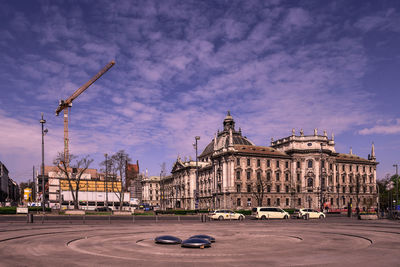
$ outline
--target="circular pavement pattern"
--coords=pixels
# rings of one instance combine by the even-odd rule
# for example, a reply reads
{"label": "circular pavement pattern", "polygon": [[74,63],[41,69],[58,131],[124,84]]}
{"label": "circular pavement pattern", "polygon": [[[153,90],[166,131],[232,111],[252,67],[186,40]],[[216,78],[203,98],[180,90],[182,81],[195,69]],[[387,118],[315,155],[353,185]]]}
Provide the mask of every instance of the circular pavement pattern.
{"label": "circular pavement pattern", "polygon": [[[60,225],[53,227],[20,225],[7,227],[0,235],[0,256],[2,260],[1,266],[30,265],[28,266],[49,265],[107,266],[117,264],[122,266],[143,265],[147,266],[176,265],[182,266],[212,264],[216,265],[303,266],[321,265],[336,266],[361,265],[380,266],[392,263],[396,265],[400,260],[397,250],[400,246],[400,225],[396,222],[371,222],[348,221],[331,223],[327,220],[323,222],[264,222],[222,223],[218,222],[182,224],[141,224],[99,225]],[[208,249],[186,249],[178,245],[164,245],[155,243],[153,238],[163,235],[173,235],[183,240],[197,234],[208,234],[219,240]]]}

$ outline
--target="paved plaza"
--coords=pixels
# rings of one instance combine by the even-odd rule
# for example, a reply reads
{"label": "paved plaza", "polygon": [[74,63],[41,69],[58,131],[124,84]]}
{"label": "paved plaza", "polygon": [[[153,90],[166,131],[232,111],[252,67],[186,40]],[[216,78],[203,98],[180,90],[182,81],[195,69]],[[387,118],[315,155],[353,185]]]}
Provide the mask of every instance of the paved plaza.
{"label": "paved plaza", "polygon": [[[166,266],[229,266],[354,266],[398,266],[400,262],[400,226],[399,222],[386,220],[372,221],[362,221],[342,217],[323,220],[295,220],[261,221],[246,220],[242,222],[232,221],[215,221],[203,223],[199,221],[138,221],[132,222],[124,221],[109,223],[100,221],[92,224],[83,224],[74,222],[42,223],[27,224],[22,222],[0,222],[0,250],[1,266]],[[154,243],[154,237],[161,235],[173,235],[185,239],[196,234],[207,234],[215,237],[216,241],[211,248],[199,249],[183,248],[179,245],[162,245]]]}

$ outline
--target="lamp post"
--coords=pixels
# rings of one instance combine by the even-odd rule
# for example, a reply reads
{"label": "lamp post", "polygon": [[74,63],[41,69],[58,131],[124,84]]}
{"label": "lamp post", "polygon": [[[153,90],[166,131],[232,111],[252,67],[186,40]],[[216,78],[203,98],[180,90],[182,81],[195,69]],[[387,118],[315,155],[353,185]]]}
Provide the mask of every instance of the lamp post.
{"label": "lamp post", "polygon": [[43,117],[43,113],[41,113],[41,121],[40,119],[42,134],[42,164],[41,168],[42,184],[42,208],[43,214],[45,211],[45,190],[44,173],[44,138],[45,134],[49,131],[46,129],[44,129],[44,125],[46,122]]}
{"label": "lamp post", "polygon": [[337,206],[339,210],[340,208],[340,191],[339,193],[340,189],[340,186],[339,181],[336,187],[338,196],[337,197]]}
{"label": "lamp post", "polygon": [[198,170],[198,140],[200,140],[200,136],[196,136],[195,138],[195,142],[196,160],[196,183],[195,200],[195,207],[196,211],[198,209],[199,201],[199,187]]}
{"label": "lamp post", "polygon": [[104,154],[105,158],[105,168],[106,166],[105,173],[105,187],[106,201],[105,206],[108,207],[108,176],[107,178],[108,174],[108,154],[106,154],[108,153]]}
{"label": "lamp post", "polygon": [[[396,204],[395,208],[396,210],[397,211],[398,201],[399,201],[398,194],[399,189],[398,186],[398,164],[395,164],[392,166],[396,168]],[[396,211],[396,214],[398,213]]]}
{"label": "lamp post", "polygon": [[320,143],[320,153],[321,157],[320,162],[321,167],[320,170],[320,207],[321,213],[323,210],[323,176],[323,163],[322,165],[323,159],[323,146],[326,144]]}

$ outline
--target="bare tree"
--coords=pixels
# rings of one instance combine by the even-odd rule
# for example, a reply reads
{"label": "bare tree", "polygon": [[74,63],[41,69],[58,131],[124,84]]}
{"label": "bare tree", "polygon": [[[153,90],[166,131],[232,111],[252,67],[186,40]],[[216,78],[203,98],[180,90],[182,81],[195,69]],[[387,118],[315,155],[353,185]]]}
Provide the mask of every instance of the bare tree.
{"label": "bare tree", "polygon": [[[111,169],[113,173],[112,179],[113,179],[112,185],[113,189],[113,191],[117,196],[120,203],[119,208],[121,210],[122,210],[124,199],[124,193],[127,192],[128,184],[129,182],[126,176],[126,167],[129,162],[131,162],[131,158],[129,156],[124,150],[119,150],[121,151],[116,152],[111,158],[113,162],[113,168]],[[121,185],[121,187],[117,186],[117,174],[119,174]]]}
{"label": "bare tree", "polygon": [[261,178],[257,178],[257,179],[253,185],[252,192],[257,201],[257,205],[260,206],[262,206],[262,202],[266,191],[267,185],[266,181],[264,180],[260,177]]}
{"label": "bare tree", "polygon": [[69,189],[70,189],[73,200],[74,205],[74,209],[79,209],[79,191],[82,187],[80,185],[81,177],[89,167],[93,160],[88,157],[90,156],[85,156],[81,158],[75,156],[70,154],[67,160],[70,162],[66,162],[65,156],[63,152],[59,152],[53,163],[57,166],[59,170],[63,173],[66,178],[68,182]]}

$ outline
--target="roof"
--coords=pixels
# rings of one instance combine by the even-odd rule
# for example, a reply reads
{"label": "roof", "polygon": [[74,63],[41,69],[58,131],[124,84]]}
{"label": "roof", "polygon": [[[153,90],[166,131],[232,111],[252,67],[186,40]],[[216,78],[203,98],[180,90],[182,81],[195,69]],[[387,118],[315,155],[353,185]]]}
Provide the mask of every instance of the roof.
{"label": "roof", "polygon": [[[45,175],[48,175],[49,172],[56,172],[56,173],[60,172],[60,171],[57,166],[45,166],[45,172],[44,170]],[[90,174],[92,178],[97,178],[98,176],[98,174],[97,169],[93,169],[89,168],[83,173],[88,174]],[[72,172],[72,168],[69,167],[68,170],[68,172]],[[41,174],[40,172],[39,175]]]}
{"label": "roof", "polygon": [[290,157],[289,155],[283,152],[277,150],[271,147],[260,146],[248,145],[234,145],[235,150],[240,153],[256,154],[261,155],[277,156],[282,157]]}
{"label": "roof", "polygon": [[337,161],[349,161],[355,162],[353,161],[368,163],[373,163],[370,160],[360,157],[354,154],[349,154],[339,153],[336,158]]}

